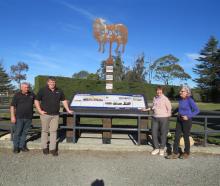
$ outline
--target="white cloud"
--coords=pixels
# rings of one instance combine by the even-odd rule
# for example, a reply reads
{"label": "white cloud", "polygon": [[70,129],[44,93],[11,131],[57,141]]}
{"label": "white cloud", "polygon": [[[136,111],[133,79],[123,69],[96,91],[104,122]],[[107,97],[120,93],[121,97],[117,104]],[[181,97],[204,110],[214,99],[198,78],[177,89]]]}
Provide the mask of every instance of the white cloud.
{"label": "white cloud", "polygon": [[59,62],[54,58],[40,54],[36,53],[25,53],[24,55],[30,58],[32,62],[38,65],[41,65],[45,67],[46,68],[48,68],[57,69],[62,67],[56,64]]}
{"label": "white cloud", "polygon": [[87,18],[87,19],[94,20],[97,16],[84,9],[77,7],[69,3],[63,1],[63,2],[60,3],[73,10],[74,10],[74,11],[79,13]]}
{"label": "white cloud", "polygon": [[197,53],[188,53],[184,54],[190,59],[193,60],[197,60],[200,56],[201,58],[201,55]]}
{"label": "white cloud", "polygon": [[79,26],[77,26],[73,24],[67,23],[63,23],[59,22],[58,24],[61,29],[68,32],[76,32],[77,31],[78,32],[82,30],[83,30],[83,28]]}
{"label": "white cloud", "polygon": [[78,31],[82,29],[78,26],[76,26],[72,24],[65,24],[63,28],[65,29],[63,30],[70,31]]}

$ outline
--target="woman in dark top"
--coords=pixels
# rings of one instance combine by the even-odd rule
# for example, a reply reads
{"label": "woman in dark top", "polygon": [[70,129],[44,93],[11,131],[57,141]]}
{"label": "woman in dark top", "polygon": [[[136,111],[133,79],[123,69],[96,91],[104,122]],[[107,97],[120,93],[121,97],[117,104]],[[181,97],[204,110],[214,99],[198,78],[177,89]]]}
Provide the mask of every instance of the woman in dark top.
{"label": "woman in dark top", "polygon": [[[178,157],[182,159],[186,159],[189,157],[190,151],[190,142],[189,138],[190,132],[192,125],[192,117],[198,114],[199,112],[199,110],[196,104],[192,98],[190,88],[187,86],[182,86],[182,87],[179,93],[180,93],[179,105],[177,110],[178,112],[176,127],[175,138],[173,148],[173,154],[172,154],[166,157],[169,159],[177,159]],[[180,138],[181,137],[181,133],[183,133],[183,135],[185,146],[184,153],[180,155],[178,151]]]}

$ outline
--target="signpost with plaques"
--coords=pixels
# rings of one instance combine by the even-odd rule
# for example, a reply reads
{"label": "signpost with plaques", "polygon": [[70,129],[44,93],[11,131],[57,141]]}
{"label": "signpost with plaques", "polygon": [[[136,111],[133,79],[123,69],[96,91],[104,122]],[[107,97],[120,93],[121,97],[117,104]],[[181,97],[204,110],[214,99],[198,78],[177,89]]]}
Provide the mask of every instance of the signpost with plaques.
{"label": "signpost with plaques", "polygon": [[[114,87],[113,83],[114,77],[113,68],[114,70],[114,62],[112,56],[112,44],[115,42],[117,45],[115,50],[116,54],[122,45],[122,53],[124,52],[126,43],[127,43],[128,31],[126,27],[122,24],[106,24],[104,19],[100,18],[98,18],[94,21],[93,26],[93,34],[96,40],[98,41],[99,45],[99,51],[104,53],[105,49],[105,44],[109,42],[109,56],[107,60],[105,65],[106,71],[105,78],[106,76],[106,92],[108,93],[112,93]],[[112,132],[103,132],[103,142],[106,143],[110,143],[111,133]],[[103,127],[107,127],[107,128],[112,126],[112,119],[110,118],[104,118],[103,121]]]}

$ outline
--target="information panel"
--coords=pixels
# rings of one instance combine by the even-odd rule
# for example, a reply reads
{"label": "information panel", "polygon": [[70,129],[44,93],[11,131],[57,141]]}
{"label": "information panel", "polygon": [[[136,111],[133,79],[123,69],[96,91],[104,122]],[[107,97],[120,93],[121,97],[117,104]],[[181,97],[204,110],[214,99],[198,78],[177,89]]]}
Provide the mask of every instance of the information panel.
{"label": "information panel", "polygon": [[144,95],[136,94],[132,95],[122,94],[76,94],[73,98],[71,103],[70,106],[73,107],[90,107],[99,108],[97,107],[104,108],[121,108],[140,109],[145,108],[145,100],[143,96]]}

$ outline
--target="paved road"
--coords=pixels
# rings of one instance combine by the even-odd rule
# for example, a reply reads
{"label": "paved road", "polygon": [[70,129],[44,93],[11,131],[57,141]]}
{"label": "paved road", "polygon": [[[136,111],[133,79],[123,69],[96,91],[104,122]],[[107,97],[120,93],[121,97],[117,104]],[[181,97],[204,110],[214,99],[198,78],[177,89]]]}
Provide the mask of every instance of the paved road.
{"label": "paved road", "polygon": [[51,185],[56,186],[60,185],[83,186],[91,185],[96,179],[98,180],[95,185],[103,185],[107,186],[112,185],[116,186],[131,185],[152,185],[207,185],[220,185],[220,156],[208,155],[203,155],[193,154],[189,160],[167,160],[158,156],[152,156],[145,152],[111,152],[89,151],[61,151],[59,157],[52,157],[51,155],[45,156],[38,150],[33,150],[27,153],[21,153],[15,156],[10,150],[4,149],[0,149],[0,185],[7,186],[22,185],[41,186]]}

